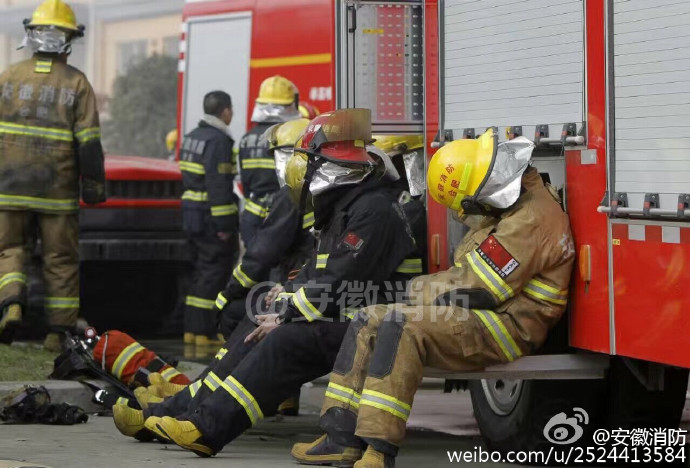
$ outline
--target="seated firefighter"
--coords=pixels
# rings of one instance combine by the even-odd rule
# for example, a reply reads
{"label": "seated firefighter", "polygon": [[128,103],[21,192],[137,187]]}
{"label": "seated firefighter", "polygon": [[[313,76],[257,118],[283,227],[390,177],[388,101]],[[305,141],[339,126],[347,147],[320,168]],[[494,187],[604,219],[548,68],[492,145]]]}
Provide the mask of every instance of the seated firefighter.
{"label": "seated firefighter", "polygon": [[[308,119],[297,119],[270,127],[264,135],[268,145],[270,155],[275,161],[276,167],[275,171],[281,188],[274,196],[271,210],[267,217],[256,232],[253,243],[247,249],[240,264],[236,266],[224,290],[219,293],[215,302],[214,312],[220,317],[220,331],[225,337],[229,338],[241,320],[247,317],[252,317],[261,310],[262,305],[255,302],[250,305],[250,314],[246,310],[246,299],[251,289],[270,280],[276,282],[285,282],[292,272],[299,270],[311,256],[314,248],[315,239],[310,230],[314,223],[313,207],[310,198],[302,209],[292,201],[290,188],[286,183],[287,162],[293,153],[294,145],[309,123]],[[259,298],[260,294],[253,294],[253,298]]]}
{"label": "seated firefighter", "polygon": [[414,397],[426,366],[457,372],[481,369],[488,365],[509,362],[537,350],[565,309],[568,285],[574,258],[574,249],[568,220],[553,192],[544,185],[536,170],[528,166],[534,144],[522,137],[498,145],[496,129],[490,129],[477,140],[458,140],[444,146],[430,161],[427,178],[430,193],[436,201],[456,212],[470,230],[455,252],[453,267],[446,271],[418,277],[409,284],[410,304],[377,305],[359,311],[351,323],[331,374],[320,422],[325,434],[312,443],[294,445],[291,455],[302,463],[371,468],[393,467]]}
{"label": "seated firefighter", "polygon": [[330,372],[349,323],[350,306],[394,302],[396,295],[403,292],[411,275],[404,272],[419,255],[404,213],[397,200],[401,190],[393,183],[399,174],[382,159],[374,160],[365,150],[365,143],[371,139],[370,111],[363,109],[349,109],[323,114],[310,123],[288,164],[286,179],[302,212],[308,198],[312,197],[314,209],[314,226],[319,232],[317,248],[294,280],[288,282],[275,305],[279,313],[258,316],[261,325],[247,337],[248,343],[258,342],[240,361],[231,349],[205,376],[162,404],[140,411],[121,405],[114,405],[115,424],[122,433],[141,439],[156,434],[202,456],[214,455],[288,397],[298,392],[301,385]]}

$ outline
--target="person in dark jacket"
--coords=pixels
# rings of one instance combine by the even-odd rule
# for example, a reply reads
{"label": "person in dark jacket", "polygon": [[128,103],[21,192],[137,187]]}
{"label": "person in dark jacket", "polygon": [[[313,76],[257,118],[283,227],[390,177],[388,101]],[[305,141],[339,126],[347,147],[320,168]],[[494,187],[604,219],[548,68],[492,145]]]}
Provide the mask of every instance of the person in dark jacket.
{"label": "person in dark jacket", "polygon": [[262,138],[267,129],[275,124],[301,118],[298,108],[298,90],[291,81],[277,74],[262,81],[250,121],[255,125],[242,137],[239,147],[240,174],[244,196],[244,209],[241,216],[240,226],[242,239],[247,249],[251,247],[257,231],[267,216],[270,209],[273,195],[278,191],[279,185],[275,170],[275,162],[268,150],[268,141]]}
{"label": "person in dark jacket", "polygon": [[[276,167],[275,172],[281,188],[274,196],[271,211],[256,232],[254,241],[244,254],[241,263],[235,267],[225,288],[217,296],[214,309],[220,317],[220,332],[228,339],[241,320],[247,316],[245,302],[248,293],[254,286],[270,281],[278,283],[285,282],[292,272],[299,270],[311,255],[314,247],[314,238],[310,231],[314,223],[313,207],[309,206],[302,210],[291,200],[289,187],[285,185],[285,173],[288,159],[292,154],[295,143],[309,123],[308,119],[297,119],[270,127],[262,138],[268,140],[269,154],[275,162]],[[257,311],[257,304],[252,304],[251,311]]]}
{"label": "person in dark jacket", "polygon": [[[418,253],[403,211],[397,201],[399,190],[392,182],[393,176],[367,154],[364,142],[371,139],[369,110],[350,109],[322,115],[313,121],[298,144],[287,170],[288,183],[293,190],[293,198],[303,203],[309,192],[313,196],[315,227],[320,231],[318,245],[308,262],[293,281],[287,283],[275,305],[276,313],[257,316],[260,324],[245,340],[254,347],[238,363],[237,354],[230,350],[206,376],[188,387],[196,396],[186,411],[176,418],[156,416],[156,407],[142,412],[117,404],[114,410],[117,428],[127,435],[135,435],[146,429],[202,456],[212,455],[264,416],[274,410],[281,401],[297,392],[301,385],[330,371],[350,320],[360,305],[393,301],[405,288],[410,275],[399,270]],[[323,128],[339,129],[324,133]],[[297,178],[290,175],[301,171]]]}
{"label": "person in dark jacket", "polygon": [[204,116],[196,129],[186,135],[180,149],[180,165],[184,190],[182,201],[183,226],[189,237],[196,254],[192,284],[185,299],[184,330],[184,343],[200,346],[223,343],[217,337],[216,317],[213,311],[216,295],[226,282],[232,267],[236,263],[239,251],[238,228],[238,199],[233,190],[233,180],[236,174],[236,164],[233,157],[233,143],[228,127],[233,117],[231,97],[223,91],[212,91],[204,97]]}

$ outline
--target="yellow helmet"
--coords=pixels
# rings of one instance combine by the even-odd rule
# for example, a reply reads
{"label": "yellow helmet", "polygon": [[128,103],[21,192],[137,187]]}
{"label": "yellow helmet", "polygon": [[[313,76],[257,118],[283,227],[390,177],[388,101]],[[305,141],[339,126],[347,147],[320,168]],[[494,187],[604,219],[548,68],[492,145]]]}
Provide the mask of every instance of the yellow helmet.
{"label": "yellow helmet", "polygon": [[[291,197],[295,203],[299,205],[308,163],[308,157],[306,153],[295,151],[292,156],[288,159],[285,177],[286,184],[290,189]],[[301,136],[294,147],[298,148],[302,139]]]}
{"label": "yellow helmet", "polygon": [[26,27],[31,28],[41,26],[54,26],[80,34],[83,33],[83,26],[78,25],[74,12],[69,5],[60,0],[46,0],[36,8],[30,21],[25,21]]}
{"label": "yellow helmet", "polygon": [[292,120],[279,124],[275,125],[270,129],[269,142],[269,149],[272,149],[284,147],[293,147],[299,138],[301,137],[309,123],[309,119],[301,118],[300,119]]}
{"label": "yellow helmet", "polygon": [[179,130],[175,129],[169,132],[166,136],[165,143],[166,141],[166,147],[168,151],[168,152],[172,152],[175,148],[177,144],[178,136],[178,131]]}
{"label": "yellow helmet", "polygon": [[427,178],[429,193],[435,201],[461,214],[466,211],[489,177],[496,157],[498,142],[497,132],[496,128],[490,128],[477,139],[465,139],[453,141],[443,146],[432,158],[428,165]]}
{"label": "yellow helmet", "polygon": [[374,146],[378,148],[391,157],[406,153],[424,147],[424,135],[420,134],[414,135],[375,135]]}
{"label": "yellow helmet", "polygon": [[258,98],[256,100],[257,103],[262,104],[269,104],[286,105],[294,103],[297,99],[298,91],[295,85],[289,80],[279,75],[275,75],[264,80],[261,84]]}

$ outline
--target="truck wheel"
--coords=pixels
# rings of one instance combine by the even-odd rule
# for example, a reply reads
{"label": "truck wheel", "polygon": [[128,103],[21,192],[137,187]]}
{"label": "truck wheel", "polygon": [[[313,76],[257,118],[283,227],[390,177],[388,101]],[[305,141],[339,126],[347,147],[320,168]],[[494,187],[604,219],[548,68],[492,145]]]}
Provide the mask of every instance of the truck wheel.
{"label": "truck wheel", "polygon": [[532,450],[546,452],[554,445],[544,436],[545,428],[556,415],[563,413],[582,428],[582,432],[577,438],[577,431],[571,427],[559,429],[555,426],[555,432],[550,436],[560,441],[592,440],[589,435],[595,428],[589,423],[597,418],[600,408],[604,387],[603,380],[496,380],[471,381],[469,384],[475,417],[489,450],[505,454],[510,451],[521,451]]}
{"label": "truck wheel", "polygon": [[630,360],[627,365],[623,359],[615,358],[611,360],[608,382],[608,390],[604,426],[611,429],[654,428],[678,428],[685,403],[688,386],[688,369],[665,366],[663,370],[663,390],[651,391],[647,389],[635,375],[630,366],[634,366],[638,373],[647,376],[654,366],[660,366],[659,364]]}

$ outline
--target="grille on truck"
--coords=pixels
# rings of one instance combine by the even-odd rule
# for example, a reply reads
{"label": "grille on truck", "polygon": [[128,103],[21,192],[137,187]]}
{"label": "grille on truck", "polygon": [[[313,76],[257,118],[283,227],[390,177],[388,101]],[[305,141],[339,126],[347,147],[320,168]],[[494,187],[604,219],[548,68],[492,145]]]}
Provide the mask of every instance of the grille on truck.
{"label": "grille on truck", "polygon": [[180,199],[183,190],[181,181],[133,181],[111,180],[106,182],[106,193],[109,198],[142,199]]}

